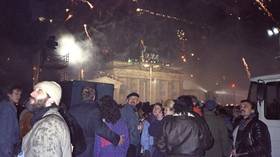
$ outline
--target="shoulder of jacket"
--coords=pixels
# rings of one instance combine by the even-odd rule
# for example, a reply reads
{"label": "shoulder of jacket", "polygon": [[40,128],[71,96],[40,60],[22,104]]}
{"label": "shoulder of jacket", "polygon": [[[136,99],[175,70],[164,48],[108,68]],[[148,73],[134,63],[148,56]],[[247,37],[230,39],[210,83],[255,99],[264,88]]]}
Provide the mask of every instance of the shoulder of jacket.
{"label": "shoulder of jacket", "polygon": [[67,123],[65,121],[62,116],[55,114],[51,114],[46,116],[45,117],[36,123],[35,122],[35,126],[37,124],[38,127],[44,127],[53,128],[60,129],[64,129],[68,127]]}
{"label": "shoulder of jacket", "polygon": [[14,105],[10,103],[12,102],[6,101],[2,101],[0,104],[1,111],[0,109],[0,111],[5,112],[15,112],[12,105]]}
{"label": "shoulder of jacket", "polygon": [[258,127],[267,128],[267,125],[265,123],[258,119],[255,119],[255,121],[254,119],[252,123],[254,123],[250,126],[254,127]]}

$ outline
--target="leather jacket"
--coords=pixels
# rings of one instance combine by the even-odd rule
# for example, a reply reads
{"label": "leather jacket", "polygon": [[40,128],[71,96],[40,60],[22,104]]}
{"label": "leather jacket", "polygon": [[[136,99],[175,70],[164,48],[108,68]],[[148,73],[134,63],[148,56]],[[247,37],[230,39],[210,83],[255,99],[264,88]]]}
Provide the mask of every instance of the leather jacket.
{"label": "leather jacket", "polygon": [[[163,126],[163,134],[160,138],[157,144],[159,150],[167,155],[167,157],[200,157],[204,155],[206,147],[209,147],[204,145],[205,140],[212,142],[212,136],[207,124],[202,121],[198,120],[194,113],[187,113],[189,114],[181,115],[169,116],[164,119]],[[207,131],[201,126],[206,124],[205,128],[209,129]],[[207,145],[212,144],[208,142]]]}
{"label": "leather jacket", "polygon": [[238,129],[237,136],[235,144],[236,153],[240,155],[240,157],[271,157],[271,141],[269,131],[266,125],[262,121],[258,120],[257,116],[252,116],[247,119],[241,121]]}

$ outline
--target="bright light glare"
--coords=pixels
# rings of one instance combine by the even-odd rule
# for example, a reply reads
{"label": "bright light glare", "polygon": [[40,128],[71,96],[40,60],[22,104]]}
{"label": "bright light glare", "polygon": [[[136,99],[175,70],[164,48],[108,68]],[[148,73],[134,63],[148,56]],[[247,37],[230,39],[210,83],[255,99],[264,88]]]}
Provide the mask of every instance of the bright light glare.
{"label": "bright light glare", "polygon": [[271,30],[267,30],[267,32],[268,36],[272,36],[273,35],[273,31]]}
{"label": "bright light glare", "polygon": [[151,66],[148,64],[143,64],[143,66],[146,68]]}
{"label": "bright light glare", "polygon": [[279,32],[279,29],[275,27],[273,28],[273,32],[276,36]]}
{"label": "bright light glare", "polygon": [[159,68],[161,66],[159,65],[153,65],[153,68]]}
{"label": "bright light glare", "polygon": [[198,89],[205,93],[209,92],[208,91],[202,87],[200,86],[198,86]]}
{"label": "bright light glare", "polygon": [[69,60],[70,64],[80,63],[83,62],[85,57],[82,57],[82,49],[73,36],[69,35],[64,35],[66,36],[62,36],[58,41],[59,43],[58,50],[57,52],[61,55],[65,55],[69,54]]}
{"label": "bright light glare", "polygon": [[222,95],[229,94],[228,92],[224,91],[215,91],[215,95],[216,94]]}

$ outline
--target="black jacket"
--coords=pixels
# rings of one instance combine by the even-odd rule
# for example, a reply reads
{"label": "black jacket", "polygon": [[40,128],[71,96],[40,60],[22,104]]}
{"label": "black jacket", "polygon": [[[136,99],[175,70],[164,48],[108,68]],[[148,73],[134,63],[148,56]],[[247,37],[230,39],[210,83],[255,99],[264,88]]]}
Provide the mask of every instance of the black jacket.
{"label": "black jacket", "polygon": [[257,116],[253,116],[246,120],[246,121],[242,120],[241,123],[243,122],[243,126],[239,125],[239,127],[235,144],[236,153],[239,154],[248,154],[240,157],[271,157],[271,141],[269,132],[267,126],[262,121],[258,120]]}
{"label": "black jacket", "polygon": [[166,153],[168,157],[200,157],[204,155],[206,149],[210,148],[213,142],[213,138],[205,121],[200,117],[196,117],[196,115],[192,113],[188,113],[188,114],[176,116],[170,116],[164,120],[163,129],[163,134],[158,141],[157,145],[160,151]]}
{"label": "black jacket", "polygon": [[86,141],[87,147],[86,151],[81,154],[78,155],[78,157],[86,157],[93,156],[93,150],[95,139],[95,134],[96,134],[110,141],[112,144],[117,145],[119,141],[120,137],[120,136],[110,130],[102,120],[99,108],[98,109],[98,104],[96,104],[92,102],[85,102],[87,103],[82,103],[74,106],[70,108],[69,112],[77,121],[83,130],[84,136]]}

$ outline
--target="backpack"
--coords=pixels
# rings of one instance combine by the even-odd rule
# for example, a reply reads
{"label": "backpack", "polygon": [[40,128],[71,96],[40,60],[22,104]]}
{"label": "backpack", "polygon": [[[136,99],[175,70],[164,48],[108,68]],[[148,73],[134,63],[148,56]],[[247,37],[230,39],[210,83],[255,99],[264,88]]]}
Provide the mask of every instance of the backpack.
{"label": "backpack", "polygon": [[64,119],[68,126],[70,131],[71,145],[72,143],[73,149],[72,156],[74,157],[82,153],[86,150],[87,147],[85,139],[82,128],[81,127],[78,123],[76,119],[70,114],[65,110],[61,108],[60,107],[59,112]]}

